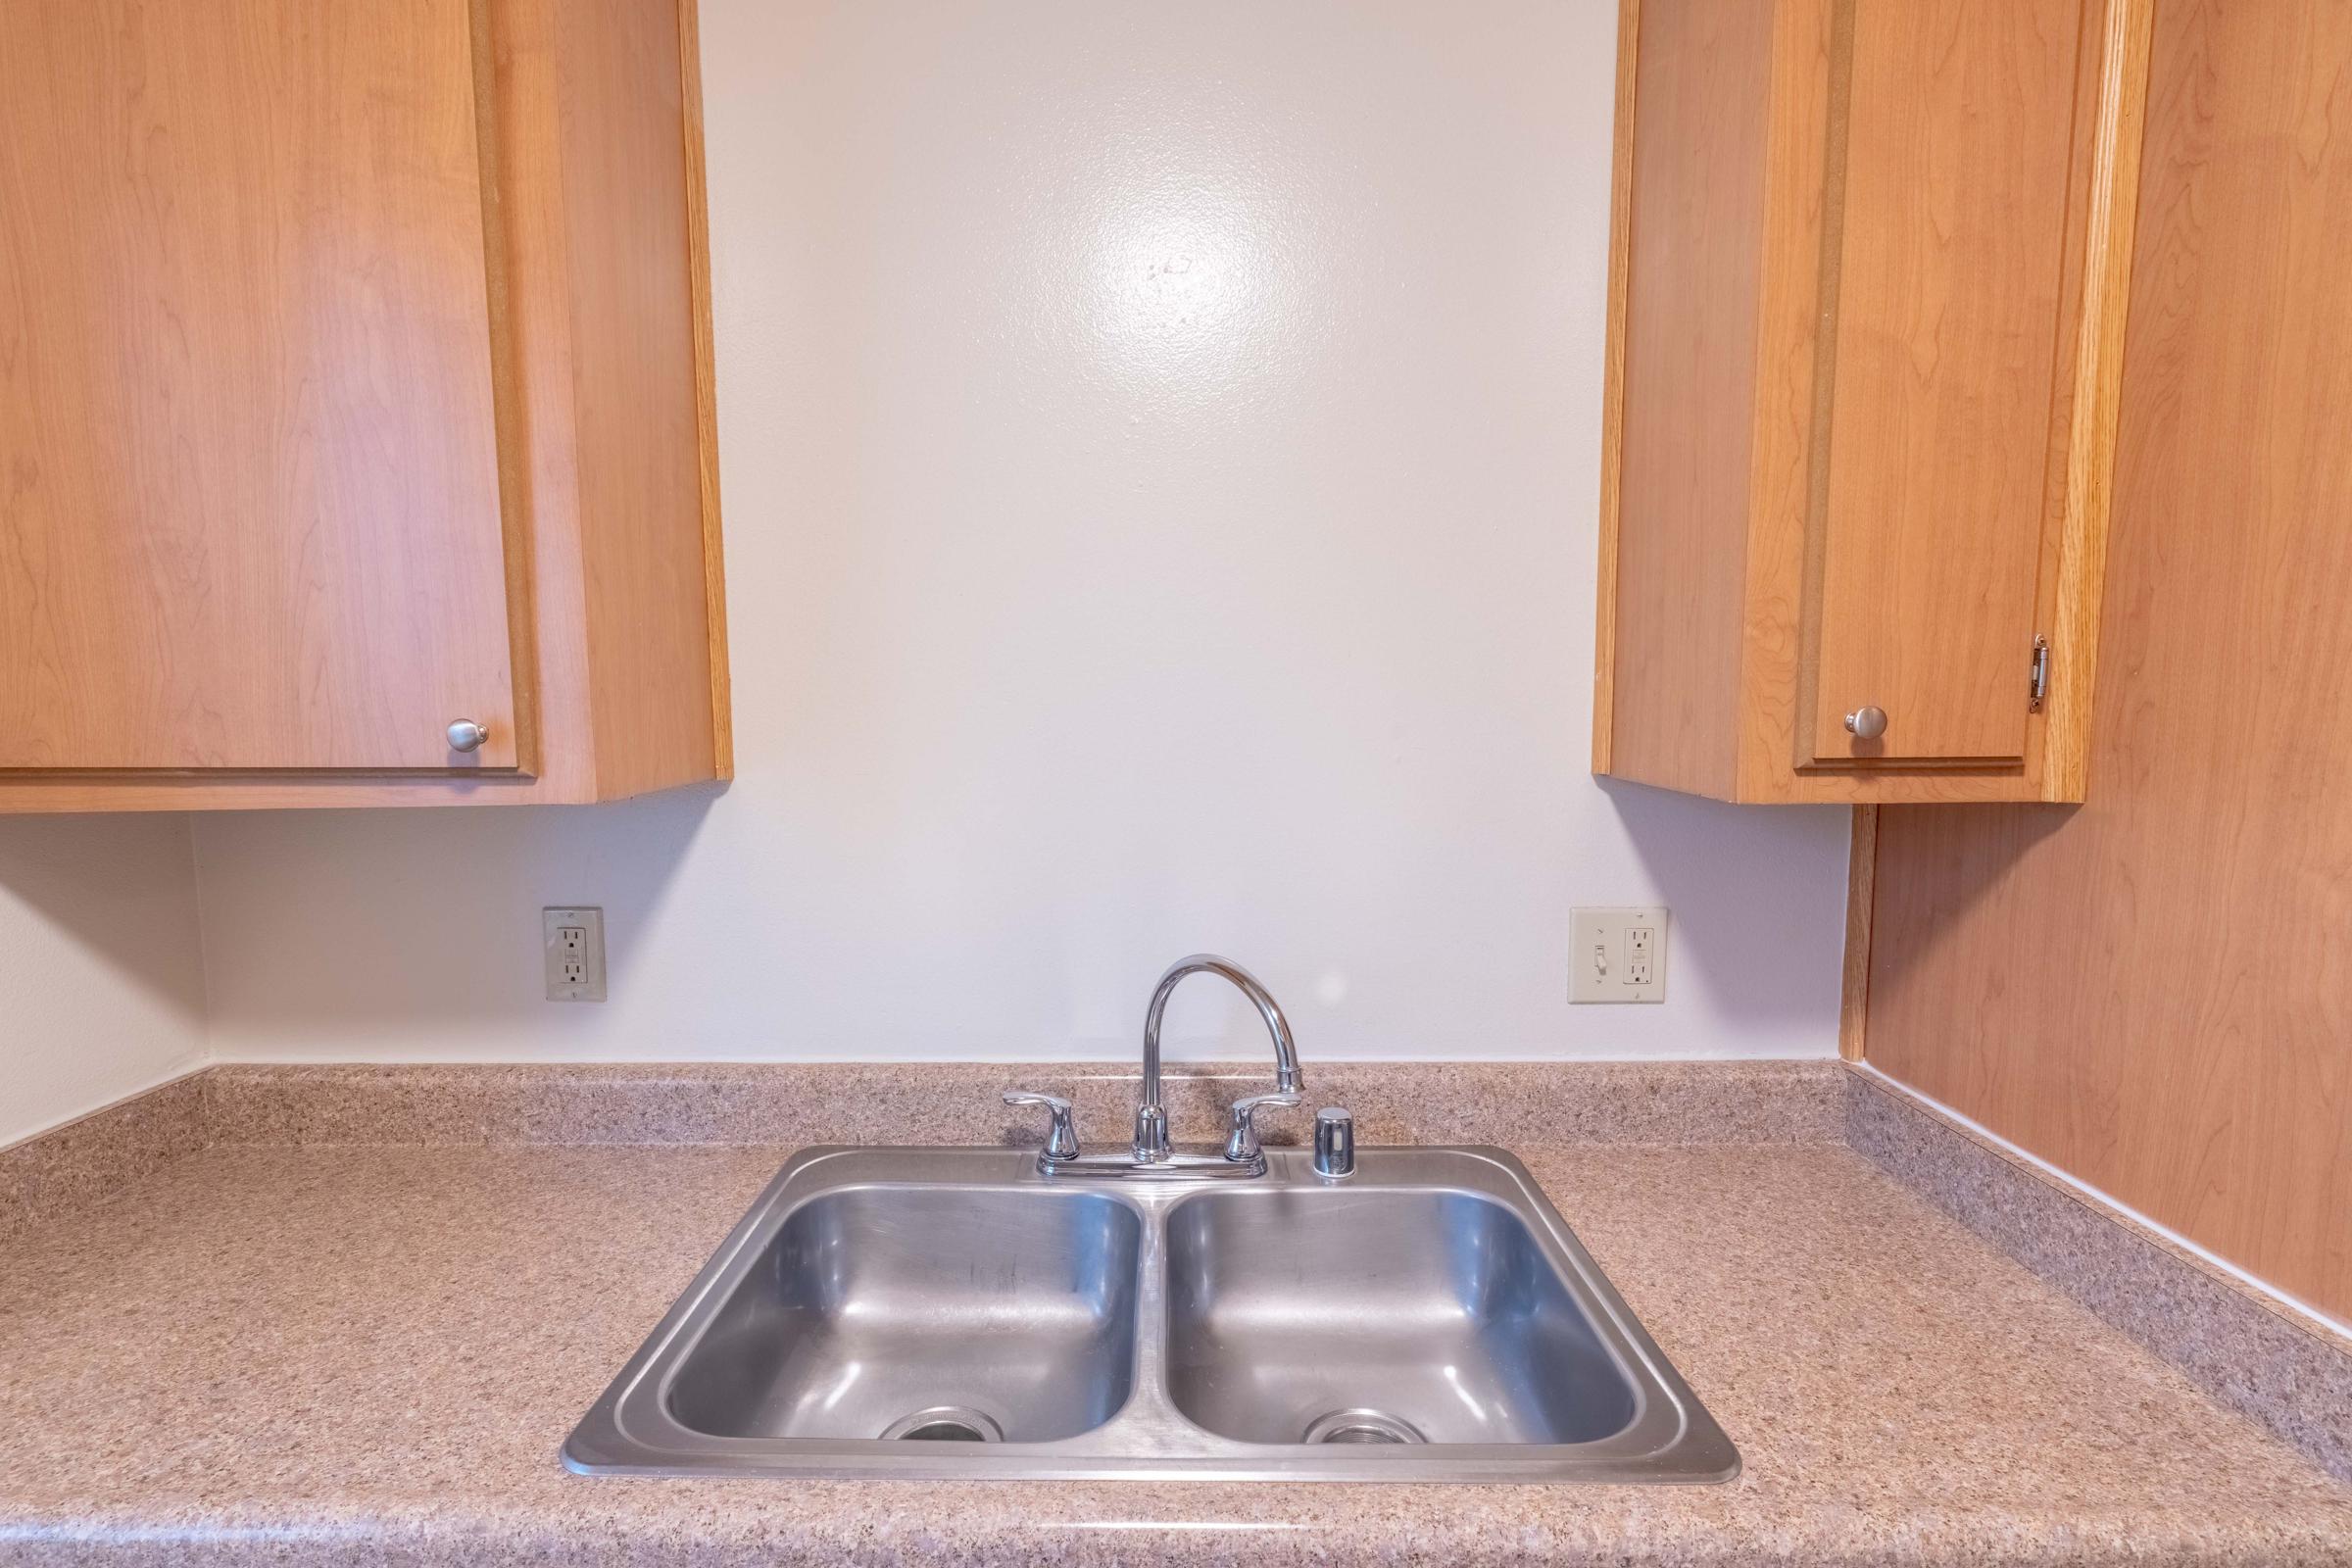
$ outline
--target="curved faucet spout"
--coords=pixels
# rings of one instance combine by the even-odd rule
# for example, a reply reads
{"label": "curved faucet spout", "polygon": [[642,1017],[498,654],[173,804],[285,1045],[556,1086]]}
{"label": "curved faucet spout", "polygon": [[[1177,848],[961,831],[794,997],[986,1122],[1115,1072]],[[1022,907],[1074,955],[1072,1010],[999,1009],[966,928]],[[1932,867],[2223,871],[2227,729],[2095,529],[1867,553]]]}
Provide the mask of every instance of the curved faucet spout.
{"label": "curved faucet spout", "polygon": [[1229,981],[1254,1004],[1270,1033],[1274,1047],[1277,1091],[1296,1091],[1302,1088],[1296,1048],[1286,1017],[1267,989],[1240,965],[1218,956],[1202,954],[1184,957],[1166,971],[1153,991],[1147,1016],[1143,1049],[1143,1080],[1135,1126],[1134,1152],[1136,1159],[1154,1163],[1168,1158],[1169,1145],[1165,1113],[1162,1105],[1160,1030],[1167,1002],[1177,984],[1194,973],[1213,973]]}

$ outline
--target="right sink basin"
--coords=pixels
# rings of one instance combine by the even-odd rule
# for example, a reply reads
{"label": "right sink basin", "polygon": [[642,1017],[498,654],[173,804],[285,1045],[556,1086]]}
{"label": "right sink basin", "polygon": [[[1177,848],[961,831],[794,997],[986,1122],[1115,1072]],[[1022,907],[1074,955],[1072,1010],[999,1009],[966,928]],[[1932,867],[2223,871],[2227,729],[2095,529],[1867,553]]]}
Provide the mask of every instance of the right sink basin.
{"label": "right sink basin", "polygon": [[1638,1393],[1527,1223],[1502,1202],[1472,1191],[1339,1188],[1231,1190],[1200,1193],[1174,1206],[1167,1223],[1167,1388],[1182,1415],[1221,1437],[1251,1444],[1582,1445],[1613,1437],[1631,1426],[1639,1410]]}

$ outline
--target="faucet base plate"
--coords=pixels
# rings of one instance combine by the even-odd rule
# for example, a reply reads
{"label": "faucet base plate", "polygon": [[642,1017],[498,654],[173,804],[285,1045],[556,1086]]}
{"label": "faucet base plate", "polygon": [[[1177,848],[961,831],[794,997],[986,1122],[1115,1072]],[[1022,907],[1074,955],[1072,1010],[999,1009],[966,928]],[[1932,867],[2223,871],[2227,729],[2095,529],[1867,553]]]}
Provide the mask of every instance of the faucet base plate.
{"label": "faucet base plate", "polygon": [[1060,1179],[1193,1181],[1257,1178],[1267,1174],[1268,1162],[1262,1150],[1251,1159],[1230,1160],[1221,1153],[1173,1152],[1152,1160],[1139,1159],[1130,1154],[1082,1155],[1067,1159],[1056,1159],[1041,1153],[1036,1165],[1041,1174]]}

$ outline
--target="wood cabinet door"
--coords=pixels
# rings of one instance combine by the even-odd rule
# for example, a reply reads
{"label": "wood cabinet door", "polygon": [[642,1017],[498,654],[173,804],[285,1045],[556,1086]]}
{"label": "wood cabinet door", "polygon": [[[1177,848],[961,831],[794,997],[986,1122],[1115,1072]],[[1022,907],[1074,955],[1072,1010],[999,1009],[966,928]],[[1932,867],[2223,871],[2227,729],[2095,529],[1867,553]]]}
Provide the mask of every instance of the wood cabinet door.
{"label": "wood cabinet door", "polygon": [[[492,367],[492,318],[476,92],[475,17],[465,0],[0,0],[0,769],[407,769],[516,765],[514,636]],[[460,717],[487,725],[490,740],[469,757],[451,753],[445,729]]]}
{"label": "wood cabinet door", "polygon": [[[1846,77],[1842,116],[1832,113],[1824,290],[1832,303],[1817,399],[1815,505],[1808,621],[1811,719],[1799,728],[1800,764],[1878,760],[1982,761],[2024,758],[2048,481],[2067,311],[2067,249],[2083,48],[2096,46],[2083,0],[1841,0],[1837,71]],[[1886,714],[1884,737],[1867,742],[1846,731],[1845,716],[1868,706]]]}

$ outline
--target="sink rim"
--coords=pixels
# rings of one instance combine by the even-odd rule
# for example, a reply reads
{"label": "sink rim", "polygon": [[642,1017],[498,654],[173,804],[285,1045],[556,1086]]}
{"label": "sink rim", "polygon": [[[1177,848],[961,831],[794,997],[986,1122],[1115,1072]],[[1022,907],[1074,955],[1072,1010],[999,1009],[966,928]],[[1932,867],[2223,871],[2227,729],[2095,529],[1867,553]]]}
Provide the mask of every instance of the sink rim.
{"label": "sink rim", "polygon": [[[563,1444],[563,1464],[574,1474],[814,1479],[1195,1480],[1483,1483],[1701,1483],[1729,1481],[1740,1473],[1739,1451],[1645,1332],[1519,1160],[1502,1149],[1475,1146],[1364,1147],[1355,1176],[1335,1184],[1315,1175],[1305,1152],[1269,1149],[1270,1172],[1245,1188],[1186,1182],[1095,1185],[1039,1174],[1032,1151],[1005,1147],[813,1146],[792,1155]],[[1304,1445],[1249,1443],[1197,1426],[1176,1407],[1167,1390],[1168,1313],[1166,1224],[1173,1209],[1198,1198],[1279,1191],[1356,1193],[1387,1190],[1461,1193],[1497,1201],[1525,1225],[1635,1392],[1636,1414],[1617,1434],[1574,1444]],[[1049,1200],[1091,1200],[1131,1210],[1142,1224],[1134,1377],[1122,1405],[1099,1427],[1051,1442],[983,1444],[705,1435],[668,1414],[668,1387],[718,1310],[793,1211],[821,1195],[853,1189],[944,1187]]]}

